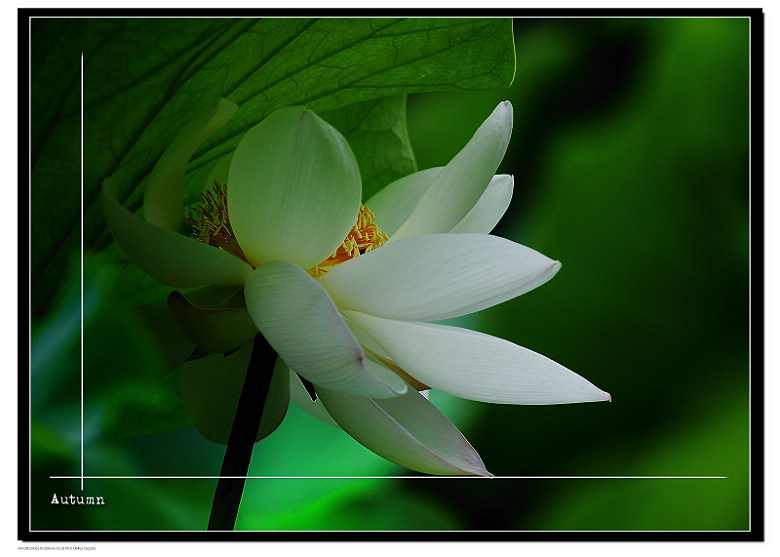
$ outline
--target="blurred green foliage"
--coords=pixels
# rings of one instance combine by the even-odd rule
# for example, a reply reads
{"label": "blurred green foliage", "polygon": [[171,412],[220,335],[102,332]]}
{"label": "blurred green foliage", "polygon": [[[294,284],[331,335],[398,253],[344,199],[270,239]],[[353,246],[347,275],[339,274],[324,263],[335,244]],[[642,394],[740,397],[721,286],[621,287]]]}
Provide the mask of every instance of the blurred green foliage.
{"label": "blurred green foliage", "polygon": [[[749,528],[749,199],[748,72],[749,20],[736,18],[614,19],[523,19],[515,22],[517,73],[510,89],[473,93],[433,93],[408,98],[408,133],[419,169],[447,163],[499,101],[510,98],[516,111],[513,139],[500,171],[515,175],[515,193],[511,208],[494,233],[529,246],[564,263],[554,280],[525,296],[456,321],[463,325],[512,340],[561,362],[612,394],[613,403],[530,407],[492,406],[432,393],[432,400],[462,429],[494,475],[727,476],[723,479],[337,479],[305,476],[395,476],[409,473],[368,452],[339,430],[320,423],[292,406],[280,428],[256,447],[249,475],[297,478],[248,480],[236,527],[261,530],[286,529],[734,530]],[[191,425],[154,435],[126,438],[112,435],[112,424],[149,413],[117,411],[145,402],[174,426],[187,421],[163,364],[180,356],[156,350],[145,315],[123,309],[95,272],[86,293],[88,372],[110,396],[90,397],[85,451],[87,475],[217,475],[224,448],[204,440]],[[215,484],[213,480],[86,480],[86,493],[102,494],[111,504],[101,509],[69,513],[48,504],[54,491],[77,492],[79,483],[40,479],[33,483],[33,527],[100,529],[204,529]],[[50,353],[33,355],[33,477],[78,473],[78,337],[72,315],[78,301],[77,282],[72,280],[32,333]]]}
{"label": "blurred green foliage", "polygon": [[[748,160],[748,22],[739,18],[517,22],[518,68],[514,87],[504,94],[513,101],[517,122],[503,170],[515,175],[515,193],[509,213],[494,231],[560,260],[564,265],[554,280],[533,292],[469,318],[469,326],[518,342],[570,367],[613,395],[612,404],[547,407],[482,407],[468,434],[495,475],[724,475],[728,480],[517,481],[513,489],[495,481],[459,496],[434,484],[441,498],[468,510],[469,521],[479,527],[595,529],[744,529],[748,526],[747,467],[749,360]],[[483,114],[503,96],[499,93],[421,98],[409,113],[410,134],[421,167],[425,167],[431,127],[416,126],[424,115],[433,113],[443,127],[447,114],[464,114],[466,105]],[[439,161],[458,148],[450,145],[449,152],[431,153]]]}

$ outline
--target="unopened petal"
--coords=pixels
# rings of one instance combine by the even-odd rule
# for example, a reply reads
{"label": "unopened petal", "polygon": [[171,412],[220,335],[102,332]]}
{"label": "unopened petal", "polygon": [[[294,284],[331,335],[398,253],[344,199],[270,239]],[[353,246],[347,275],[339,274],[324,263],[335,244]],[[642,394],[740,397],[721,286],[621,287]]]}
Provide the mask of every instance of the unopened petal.
{"label": "unopened petal", "polygon": [[475,233],[486,234],[490,233],[504,215],[511,201],[514,183],[513,177],[509,175],[495,175],[487,188],[476,204],[469,212],[450,232],[455,233]]}
{"label": "unopened petal", "polygon": [[513,119],[511,102],[501,102],[480,127],[466,146],[438,174],[408,218],[392,236],[391,241],[412,236],[448,232],[461,221],[476,204],[489,184],[505,153],[511,135]]}
{"label": "unopened petal", "polygon": [[414,390],[410,390],[404,395],[390,399],[379,400],[351,396],[335,392],[316,386],[317,392],[328,412],[347,433],[371,451],[401,466],[424,473],[442,475],[477,475],[490,476],[478,454],[453,424],[424,397]]}
{"label": "unopened petal", "polygon": [[245,307],[206,307],[196,304],[178,291],[173,291],[168,298],[168,305],[177,324],[187,336],[201,348],[210,353],[228,352],[250,341],[258,331]]}
{"label": "unopened petal", "polygon": [[[251,357],[253,343],[250,341],[231,355],[214,354],[183,364],[180,376],[180,382],[183,401],[198,431],[210,441],[227,445]],[[286,369],[276,365],[273,369],[251,370],[255,373],[273,373],[256,440],[264,438],[276,429],[286,414],[290,398],[289,385]]]}
{"label": "unopened petal", "polygon": [[236,104],[222,97],[201,111],[179,132],[160,158],[153,169],[144,192],[144,217],[146,221],[174,231],[184,219],[182,196],[185,171],[188,161],[197,147],[217,130],[224,125],[238,108]]}
{"label": "unopened petal", "polygon": [[109,186],[104,186],[101,196],[103,212],[110,230],[119,245],[132,261],[151,277],[167,285],[180,288],[208,285],[242,285],[253,269],[250,265],[225,251],[148,222],[131,213],[119,204],[114,193]]}
{"label": "unopened petal", "polygon": [[431,387],[462,398],[493,403],[534,405],[605,401],[610,400],[609,394],[599,389],[582,377],[547,357],[503,339],[472,331],[449,326],[388,320],[354,312],[345,312],[346,317],[363,329],[378,342],[400,367],[418,380]]}
{"label": "unopened petal", "polygon": [[336,391],[346,392],[360,396],[391,397],[406,391],[405,384],[398,377],[379,379],[369,371],[362,348],[349,329],[325,290],[301,268],[289,262],[275,261],[260,266],[251,275],[245,284],[245,297],[247,308],[257,327],[289,367],[311,382]]}
{"label": "unopened petal", "polygon": [[339,247],[356,220],[361,201],[361,179],[356,160],[345,139],[340,133],[312,112],[299,107],[286,107],[276,111],[246,133],[236,149],[230,164],[227,187],[228,211],[235,236],[249,260],[255,266],[273,260],[290,261],[307,270],[326,259]]}
{"label": "unopened petal", "polygon": [[204,184],[204,190],[211,189],[215,183],[223,185],[227,184],[230,164],[233,156],[233,152],[231,152],[219,158],[212,168]]}
{"label": "unopened petal", "polygon": [[549,280],[560,267],[559,263],[531,249],[503,238],[482,234],[436,234],[405,239],[387,244],[337,266],[318,279],[331,295],[339,308],[359,311],[387,318],[414,321],[436,320],[459,316],[486,308],[523,294]]}

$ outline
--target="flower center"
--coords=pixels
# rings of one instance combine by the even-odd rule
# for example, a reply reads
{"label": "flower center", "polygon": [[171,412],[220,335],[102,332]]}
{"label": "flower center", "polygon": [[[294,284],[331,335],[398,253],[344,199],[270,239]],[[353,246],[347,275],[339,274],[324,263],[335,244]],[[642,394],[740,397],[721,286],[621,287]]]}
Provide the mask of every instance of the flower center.
{"label": "flower center", "polygon": [[227,212],[227,202],[226,185],[215,181],[213,187],[201,193],[201,202],[190,213],[186,220],[191,229],[191,236],[202,242],[222,249],[243,260],[248,262],[233,232]]}
{"label": "flower center", "polygon": [[[248,262],[233,232],[228,214],[226,185],[215,181],[213,187],[202,192],[200,203],[190,210],[190,214],[186,219],[186,224],[190,227],[191,237],[205,243],[222,249],[243,260]],[[375,217],[370,210],[361,205],[358,214],[356,222],[338,249],[329,257],[319,264],[308,270],[309,275],[316,278],[323,275],[334,266],[372,250],[384,244],[389,239],[373,221]]]}
{"label": "flower center", "polygon": [[307,271],[311,276],[316,278],[326,273],[334,266],[356,257],[383,245],[389,239],[373,221],[376,216],[361,204],[356,223],[349,232],[339,248],[328,258]]}

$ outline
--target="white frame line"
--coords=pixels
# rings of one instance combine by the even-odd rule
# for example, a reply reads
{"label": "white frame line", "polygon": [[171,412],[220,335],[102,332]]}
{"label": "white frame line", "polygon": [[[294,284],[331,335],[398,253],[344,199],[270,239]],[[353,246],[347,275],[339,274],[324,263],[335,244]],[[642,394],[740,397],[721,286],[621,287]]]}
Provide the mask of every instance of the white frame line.
{"label": "white frame line", "polygon": [[591,476],[571,475],[549,476],[497,476],[491,477],[466,475],[462,476],[416,476],[410,475],[388,476],[212,476],[171,476],[167,475],[151,476],[85,476],[50,476],[50,479],[72,479],[81,478],[82,482],[87,479],[189,479],[217,480],[222,479],[271,479],[275,480],[286,479],[510,479],[533,480],[578,479],[731,479],[727,476],[630,476]]}
{"label": "white frame line", "polygon": [[[156,476],[85,476],[84,471],[84,277],[84,55],[81,51],[80,64],[80,204],[81,211],[80,234],[80,322],[81,329],[80,342],[80,372],[81,376],[80,395],[80,426],[81,430],[80,451],[80,476],[49,476],[49,479],[80,479],[80,490],[84,492],[84,479],[198,479],[217,480],[221,478],[240,479],[463,479],[486,478],[482,476],[320,476]],[[514,479],[537,480],[562,479],[730,479],[726,476],[649,476],[633,475],[621,476],[617,475],[595,476],[564,475],[558,476],[524,476],[494,476],[486,479]],[[749,167],[749,188],[752,183],[752,178]],[[753,30],[749,19],[749,32]],[[753,379],[750,373],[749,381]],[[753,108],[749,104],[749,111]],[[750,143],[753,138],[749,136]]]}
{"label": "white frame line", "polygon": [[80,444],[80,457],[81,491],[84,491],[84,367],[84,55],[82,50],[80,64],[80,206],[81,210],[80,229],[80,340],[80,414],[81,439]]}

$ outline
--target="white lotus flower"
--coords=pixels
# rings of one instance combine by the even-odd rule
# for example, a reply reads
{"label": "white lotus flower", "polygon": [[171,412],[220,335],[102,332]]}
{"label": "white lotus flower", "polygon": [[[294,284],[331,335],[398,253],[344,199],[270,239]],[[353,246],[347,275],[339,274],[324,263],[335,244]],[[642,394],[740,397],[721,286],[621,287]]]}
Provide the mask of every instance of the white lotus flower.
{"label": "white lotus flower", "polygon": [[103,195],[104,213],[117,242],[146,273],[170,286],[242,285],[248,316],[290,370],[292,399],[312,415],[339,426],[372,451],[407,468],[434,474],[488,474],[478,454],[458,431],[418,390],[433,388],[467,399],[503,404],[551,404],[610,400],[608,395],[578,375],[542,355],[497,337],[429,322],[460,316],[509,300],[551,279],[561,264],[526,247],[489,234],[508,206],[514,181],[511,176],[493,176],[510,140],[513,110],[509,101],[499,104],[460,153],[445,167],[420,171],[390,184],[361,206],[361,178],[353,153],[339,132],[310,111],[295,106],[279,109],[245,134],[232,157],[224,186],[204,195],[206,204],[192,220],[198,240],[175,231],[184,218],[181,197],[184,169],[195,147],[231,117],[236,105],[221,99],[198,117],[175,139],[153,171],[145,194],[144,221],[124,209],[106,187]]}

